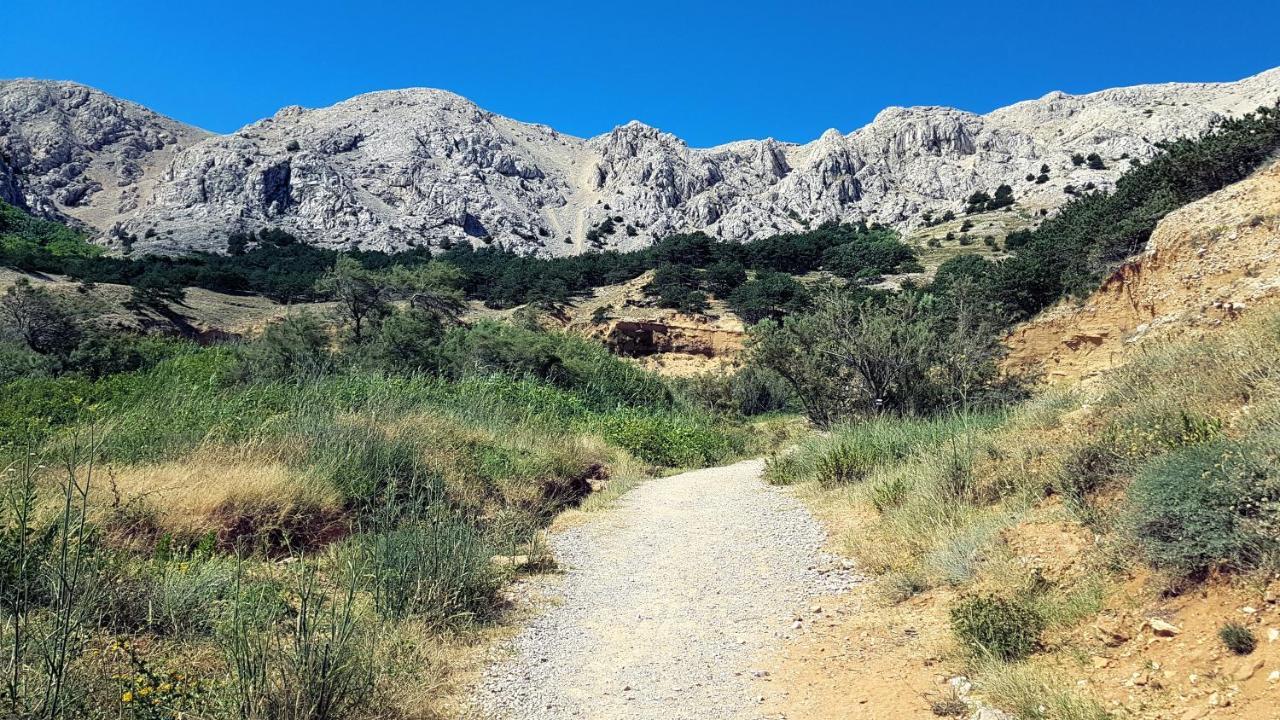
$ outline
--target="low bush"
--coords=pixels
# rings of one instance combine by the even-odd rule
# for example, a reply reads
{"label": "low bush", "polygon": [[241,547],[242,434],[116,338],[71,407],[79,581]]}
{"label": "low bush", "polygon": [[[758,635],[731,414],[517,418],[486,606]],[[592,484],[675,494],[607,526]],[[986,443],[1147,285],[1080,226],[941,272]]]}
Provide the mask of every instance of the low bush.
{"label": "low bush", "polygon": [[470,522],[456,513],[438,507],[422,518],[385,531],[358,537],[353,543],[365,561],[367,584],[379,613],[397,619],[418,614],[440,624],[453,624],[485,619],[494,608],[501,579],[492,563],[489,545]]}
{"label": "low bush", "polygon": [[854,434],[837,432],[833,436],[822,452],[813,458],[813,468],[816,479],[822,485],[840,485],[863,481],[871,471],[884,460],[884,456],[877,447]]}
{"label": "low bush", "polygon": [[1097,699],[1081,688],[1074,686],[1056,673],[1025,663],[1008,663],[991,661],[980,664],[981,690],[990,702],[1024,720],[1106,720],[1113,717]]}
{"label": "low bush", "polygon": [[1238,655],[1249,655],[1255,650],[1257,643],[1254,633],[1248,628],[1238,623],[1230,622],[1225,624],[1219,629],[1218,637],[1229,650]]}
{"label": "low bush", "polygon": [[786,410],[790,407],[792,399],[790,390],[783,379],[774,372],[751,364],[731,374],[719,372],[708,372],[688,378],[674,379],[671,383],[678,395],[687,402],[717,414],[747,417]]}
{"label": "low bush", "polygon": [[1275,530],[1280,519],[1276,504],[1280,499],[1280,478],[1276,475],[1273,456],[1262,448],[1228,439],[1197,444],[1154,458],[1139,469],[1128,491],[1128,530],[1150,564],[1185,578],[1201,577],[1213,570],[1246,570],[1254,568],[1278,545]]}
{"label": "low bush", "polygon": [[714,421],[703,417],[674,413],[657,414],[632,410],[620,410],[600,418],[599,426],[604,438],[648,462],[669,467],[687,467],[708,465],[725,460],[743,451],[746,439],[738,433],[727,433],[714,427]]}
{"label": "low bush", "polygon": [[242,348],[245,370],[252,377],[265,379],[302,380],[326,373],[333,369],[334,361],[330,348],[331,342],[322,324],[313,316],[306,314],[295,314],[268,326],[260,337]]}
{"label": "low bush", "polygon": [[1044,626],[1044,621],[1032,608],[1022,603],[993,596],[969,597],[955,604],[950,611],[952,631],[963,646],[975,656],[992,658],[1005,661],[1025,659],[1037,649]]}

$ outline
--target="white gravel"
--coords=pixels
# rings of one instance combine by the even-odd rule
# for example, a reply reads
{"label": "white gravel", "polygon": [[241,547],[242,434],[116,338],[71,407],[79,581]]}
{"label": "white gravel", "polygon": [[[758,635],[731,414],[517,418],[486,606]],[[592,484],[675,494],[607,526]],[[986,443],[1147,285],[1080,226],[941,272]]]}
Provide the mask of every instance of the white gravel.
{"label": "white gravel", "polygon": [[761,480],[762,462],[755,460],[648,481],[623,497],[617,505],[579,526],[552,536],[551,545],[563,574],[535,580],[532,595],[545,594],[553,598],[489,668],[477,691],[477,708],[486,716],[511,720],[566,718],[669,720],[753,719],[763,717],[751,692],[753,662],[797,631],[796,620],[804,616],[810,597],[844,591],[855,580],[836,559],[821,552],[825,531],[786,490],[769,486]]}

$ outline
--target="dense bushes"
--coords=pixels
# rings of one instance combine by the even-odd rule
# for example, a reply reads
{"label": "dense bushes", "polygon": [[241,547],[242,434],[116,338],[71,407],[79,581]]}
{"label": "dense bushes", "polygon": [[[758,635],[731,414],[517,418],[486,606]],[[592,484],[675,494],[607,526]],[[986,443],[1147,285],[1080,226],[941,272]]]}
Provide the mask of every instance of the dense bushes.
{"label": "dense bushes", "polygon": [[908,292],[886,298],[863,298],[849,291],[829,291],[819,298],[813,311],[785,318],[781,323],[765,322],[754,328],[749,349],[751,361],[785,378],[813,422],[824,427],[853,415],[885,411],[929,413],[943,409],[980,404],[1004,397],[1009,384],[997,375],[995,363],[1000,350],[993,333],[960,304],[949,306],[932,296]]}

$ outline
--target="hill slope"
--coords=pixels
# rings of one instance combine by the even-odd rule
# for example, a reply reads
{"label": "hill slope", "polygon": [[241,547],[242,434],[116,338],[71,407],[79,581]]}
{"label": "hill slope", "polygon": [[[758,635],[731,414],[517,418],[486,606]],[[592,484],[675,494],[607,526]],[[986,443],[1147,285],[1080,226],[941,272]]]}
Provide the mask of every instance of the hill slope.
{"label": "hill slope", "polygon": [[1205,332],[1261,306],[1274,304],[1280,296],[1280,163],[1274,163],[1250,177],[1172,213],[1158,225],[1145,251],[1126,262],[1083,304],[1063,303],[1020,327],[1009,337],[1010,360],[1014,365],[1043,367],[1052,379],[1074,379],[1118,364],[1127,350],[1145,339],[1182,332]]}
{"label": "hill slope", "polygon": [[[871,220],[906,228],[922,224],[922,214],[961,210],[968,195],[1008,182],[1023,209],[1053,208],[1063,203],[1065,185],[1108,187],[1132,159],[1150,157],[1158,140],[1201,133],[1215,118],[1272,104],[1280,93],[1280,69],[1233,83],[1150,85],[1072,96],[1057,92],[981,115],[940,107],[888,108],[870,124],[846,135],[831,129],[809,144],[748,141],[695,150],[676,137],[634,121],[589,141],[495,115],[452,93],[422,89],[369,93],[324,109],[288,108],[236,132],[191,143],[199,132],[155,116],[149,121],[169,126],[170,140],[140,144],[140,175],[125,201],[61,190],[101,180],[90,170],[114,165],[83,142],[87,160],[18,164],[0,172],[0,189],[42,213],[78,216],[104,232],[133,236],[149,251],[223,250],[227,233],[275,226],[327,247],[386,249],[453,242],[496,243],[526,252],[570,254],[598,247],[634,248],[670,233],[702,229],[723,239],[742,240],[829,220]],[[36,136],[32,122],[48,124],[56,147],[80,124],[78,107],[58,106],[70,119],[49,124],[45,114],[15,111],[32,103],[24,98],[76,94],[99,99],[95,90],[59,83],[11,80],[0,88],[0,143]],[[1103,170],[1073,163],[1071,156],[1098,153]],[[153,187],[149,181],[164,152],[178,149]],[[1026,179],[1039,176],[1043,165],[1050,168],[1044,183]]]}
{"label": "hill slope", "polygon": [[147,199],[175,153],[209,136],[208,132],[171,120],[141,106],[75,83],[32,80],[0,81],[0,200],[50,219],[78,221],[100,230],[108,229],[115,220],[136,210]]}

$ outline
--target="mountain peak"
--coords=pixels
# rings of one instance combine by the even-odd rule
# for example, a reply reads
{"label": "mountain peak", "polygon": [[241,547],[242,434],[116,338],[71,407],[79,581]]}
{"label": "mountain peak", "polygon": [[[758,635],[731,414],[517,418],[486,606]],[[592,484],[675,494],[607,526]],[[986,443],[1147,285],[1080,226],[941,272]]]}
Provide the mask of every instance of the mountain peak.
{"label": "mountain peak", "polygon": [[[636,248],[668,233],[702,230],[726,240],[742,240],[800,227],[797,221],[868,221],[912,228],[924,212],[959,210],[970,193],[1010,184],[1023,211],[1055,209],[1067,199],[1066,185],[1090,183],[1105,190],[1124,169],[1123,159],[1150,157],[1158,140],[1201,133],[1222,116],[1247,112],[1280,97],[1280,68],[1234,83],[1145,85],[1075,96],[1057,92],[981,115],[945,107],[889,107],[867,126],[847,135],[832,128],[807,145],[748,140],[702,149],[635,119],[587,141],[496,115],[451,92],[423,87],[369,92],[325,108],[288,107],[231,135],[213,136],[73,82],[0,80],[0,197],[45,216],[77,220],[97,229],[107,243],[133,237],[140,251],[223,250],[229,233],[278,227],[316,245],[389,249],[460,242],[491,243],[541,255],[580,251],[589,235],[608,246]],[[1076,168],[1070,155],[1095,152],[1104,158],[1106,170]],[[632,227],[625,235],[592,233],[608,218]],[[1048,164],[1048,182],[1026,182]]]}

